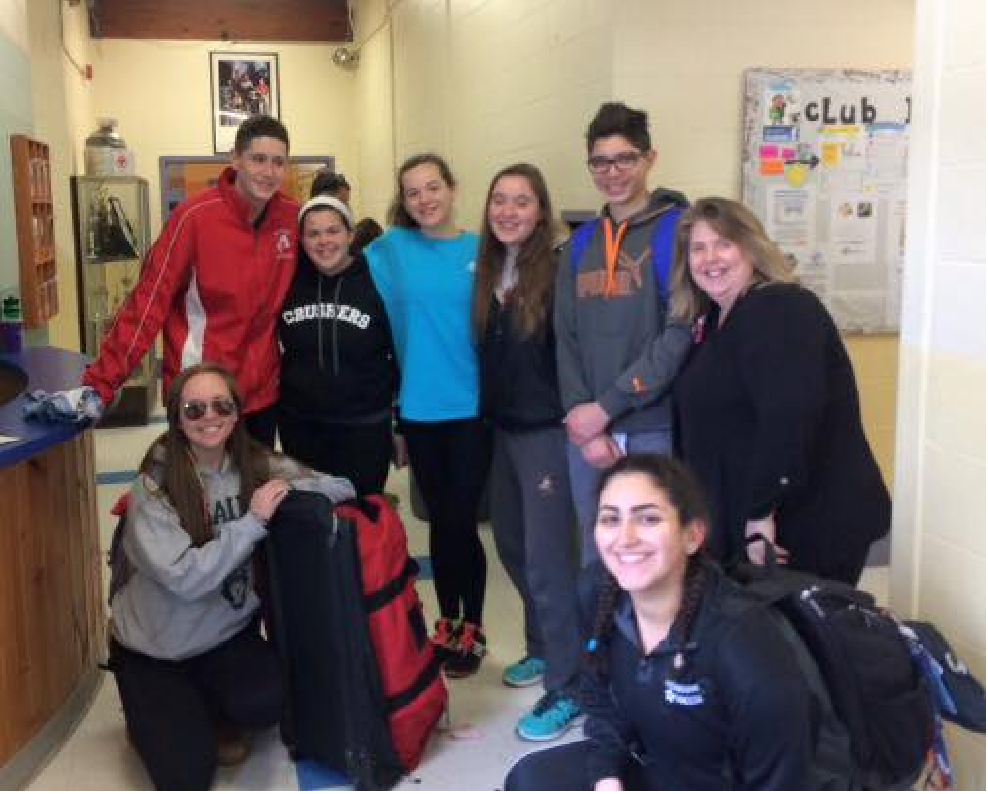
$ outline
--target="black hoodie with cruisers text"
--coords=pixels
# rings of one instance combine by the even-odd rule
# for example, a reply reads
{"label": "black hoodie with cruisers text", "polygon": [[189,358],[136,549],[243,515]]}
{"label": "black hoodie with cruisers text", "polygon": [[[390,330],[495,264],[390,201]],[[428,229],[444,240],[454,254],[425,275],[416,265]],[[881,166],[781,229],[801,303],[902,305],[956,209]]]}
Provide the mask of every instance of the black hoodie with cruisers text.
{"label": "black hoodie with cruisers text", "polygon": [[280,408],[301,417],[329,423],[374,422],[390,414],[397,383],[397,370],[390,327],[384,305],[370,275],[366,261],[361,254],[345,269],[332,275],[326,275],[317,270],[303,253],[299,259],[299,267],[280,317],[279,333],[283,351]]}

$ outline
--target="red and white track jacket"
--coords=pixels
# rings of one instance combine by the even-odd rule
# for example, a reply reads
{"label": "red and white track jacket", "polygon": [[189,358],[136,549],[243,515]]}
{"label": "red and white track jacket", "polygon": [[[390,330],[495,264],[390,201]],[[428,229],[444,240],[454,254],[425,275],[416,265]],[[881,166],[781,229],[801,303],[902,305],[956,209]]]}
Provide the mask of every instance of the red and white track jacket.
{"label": "red and white track jacket", "polygon": [[244,398],[245,412],[254,412],[274,404],[279,397],[280,361],[276,330],[278,317],[296,269],[298,203],[280,192],[273,197],[258,220],[251,224],[249,204],[234,187],[235,170],[227,167],[221,175],[219,185],[189,199],[175,209],[161,235],[149,251],[139,281],[119,311],[95,361],[83,376],[83,382],[97,390],[107,405],[153,343],[160,330],[164,331],[163,387],[165,394],[174,378],[186,367],[205,361],[222,366],[234,375]]}

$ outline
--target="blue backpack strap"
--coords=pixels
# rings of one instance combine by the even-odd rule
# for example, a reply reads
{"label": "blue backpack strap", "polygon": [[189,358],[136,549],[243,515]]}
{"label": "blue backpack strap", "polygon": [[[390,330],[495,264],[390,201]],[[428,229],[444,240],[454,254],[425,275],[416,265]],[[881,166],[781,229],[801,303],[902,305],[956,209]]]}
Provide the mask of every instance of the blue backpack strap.
{"label": "blue backpack strap", "polygon": [[[668,296],[668,285],[674,257],[675,237],[679,219],[685,211],[684,207],[674,206],[662,214],[654,225],[650,243],[653,271],[659,294],[664,301]],[[579,263],[590,244],[596,232],[599,218],[595,218],[579,226],[573,233],[570,240],[570,266],[574,277],[578,271]]]}
{"label": "blue backpack strap", "polygon": [[590,244],[596,231],[598,220],[599,219],[595,218],[580,225],[572,234],[570,240],[570,265],[572,274],[575,277],[578,271],[579,263]]}
{"label": "blue backpack strap", "polygon": [[686,208],[674,206],[662,214],[654,226],[650,245],[654,277],[660,297],[665,301],[668,297],[670,275],[675,253],[675,238],[679,220]]}

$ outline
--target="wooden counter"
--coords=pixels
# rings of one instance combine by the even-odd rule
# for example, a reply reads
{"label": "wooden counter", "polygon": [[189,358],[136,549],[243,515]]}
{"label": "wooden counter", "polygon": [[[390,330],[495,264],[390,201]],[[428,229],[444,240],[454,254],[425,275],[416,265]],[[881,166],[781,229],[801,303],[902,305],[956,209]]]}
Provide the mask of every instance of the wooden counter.
{"label": "wooden counter", "polygon": [[[87,710],[100,681],[99,663],[104,659],[105,618],[92,437],[86,429],[68,425],[49,426],[22,422],[23,394],[0,409],[0,434],[19,437],[19,442],[0,446],[0,789],[22,786],[68,735]],[[78,354],[43,347],[0,357],[0,367],[18,366],[28,375],[28,389],[42,388],[51,391],[75,386],[87,360]]]}

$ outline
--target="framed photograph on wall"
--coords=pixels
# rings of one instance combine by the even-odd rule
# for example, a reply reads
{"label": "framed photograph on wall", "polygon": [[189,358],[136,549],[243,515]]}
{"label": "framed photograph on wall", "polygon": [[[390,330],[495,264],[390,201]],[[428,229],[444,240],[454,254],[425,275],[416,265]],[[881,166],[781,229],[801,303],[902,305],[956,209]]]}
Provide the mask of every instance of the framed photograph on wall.
{"label": "framed photograph on wall", "polygon": [[241,122],[250,116],[264,114],[280,118],[280,101],[278,75],[278,55],[273,53],[210,52],[212,123],[214,153],[227,154],[232,150],[236,131]]}

